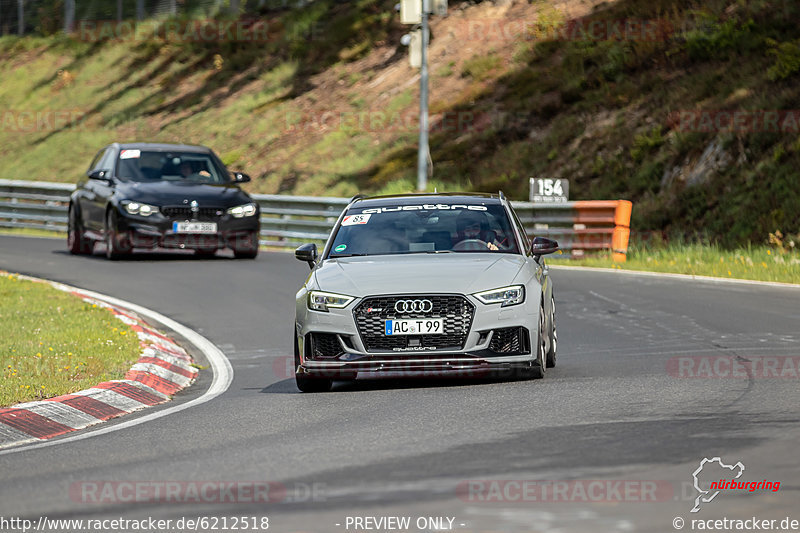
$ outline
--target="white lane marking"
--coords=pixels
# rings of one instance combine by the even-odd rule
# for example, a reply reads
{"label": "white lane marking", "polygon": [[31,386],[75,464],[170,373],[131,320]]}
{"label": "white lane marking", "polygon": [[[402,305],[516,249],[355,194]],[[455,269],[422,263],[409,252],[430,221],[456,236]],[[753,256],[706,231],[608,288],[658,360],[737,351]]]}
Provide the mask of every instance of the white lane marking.
{"label": "white lane marking", "polygon": [[589,291],[589,293],[600,299],[618,306],[619,307],[625,309],[632,309],[627,306],[621,302],[612,299],[604,296],[594,291]]}
{"label": "white lane marking", "polygon": [[777,282],[772,282],[705,276],[700,276],[672,273],[667,273],[606,268],[562,265],[555,265],[551,264],[547,266],[552,269],[561,270],[590,271],[654,277],[674,278],[678,279],[719,283],[728,283],[774,287],[800,289],[800,284],[796,284]]}
{"label": "white lane marking", "polygon": [[87,295],[114,305],[127,308],[155,322],[159,322],[191,343],[206,356],[213,373],[212,383],[206,392],[201,396],[185,403],[162,409],[135,419],[108,426],[102,426],[98,429],[63,438],[53,441],[47,441],[0,451],[0,455],[23,452],[40,448],[72,442],[90,438],[112,432],[130,428],[140,424],[161,418],[210,401],[225,392],[231,385],[233,378],[233,369],[230,362],[222,351],[217,348],[213,343],[201,335],[187,327],[157,312],[129,302],[94,292],[61,284],[57,284],[69,289],[79,291]]}

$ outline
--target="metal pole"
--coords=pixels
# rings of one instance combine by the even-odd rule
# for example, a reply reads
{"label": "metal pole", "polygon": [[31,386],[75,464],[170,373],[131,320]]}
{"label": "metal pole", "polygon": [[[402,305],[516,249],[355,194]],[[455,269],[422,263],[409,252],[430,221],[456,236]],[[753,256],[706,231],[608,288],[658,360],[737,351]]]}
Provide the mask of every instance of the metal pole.
{"label": "metal pole", "polygon": [[137,0],[136,5],[136,19],[138,20],[142,20],[145,18],[144,1],[145,0]]}
{"label": "metal pole", "polygon": [[428,72],[427,49],[429,37],[428,15],[429,9],[429,0],[422,0],[421,26],[422,32],[421,55],[420,103],[420,125],[418,154],[417,183],[417,191],[425,191],[427,188],[427,180],[429,148],[428,125]]}
{"label": "metal pole", "polygon": [[67,34],[71,33],[74,29],[75,11],[75,0],[65,0],[64,5],[65,12],[64,21],[64,32]]}
{"label": "metal pole", "polygon": [[122,0],[117,0],[117,22],[121,22],[123,18],[123,4]]}
{"label": "metal pole", "polygon": [[18,14],[18,36],[24,36],[24,0],[17,0]]}

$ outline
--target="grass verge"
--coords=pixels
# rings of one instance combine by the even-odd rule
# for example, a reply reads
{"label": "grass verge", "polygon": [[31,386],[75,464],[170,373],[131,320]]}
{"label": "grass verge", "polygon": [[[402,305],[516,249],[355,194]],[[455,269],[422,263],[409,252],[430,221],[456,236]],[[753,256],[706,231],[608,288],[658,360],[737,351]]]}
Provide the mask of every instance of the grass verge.
{"label": "grass verge", "polygon": [[553,256],[552,264],[612,268],[726,278],[773,282],[800,284],[800,254],[778,250],[768,247],[750,247],[732,250],[726,250],[714,245],[686,244],[671,244],[661,248],[633,247],[629,250],[626,263],[614,263],[610,253],[576,259],[569,259]]}
{"label": "grass verge", "polygon": [[25,280],[13,275],[0,275],[0,322],[3,326],[3,341],[0,345],[0,362],[3,377],[0,381],[0,408],[24,401],[39,400],[81,390],[111,379],[121,379],[134,362],[139,358],[140,348],[138,337],[129,327],[114,317],[108,309],[87,303],[72,295],[53,288],[47,284]]}
{"label": "grass verge", "polygon": [[0,235],[8,235],[32,237],[66,238],[67,233],[52,230],[48,230],[29,228],[0,228]]}

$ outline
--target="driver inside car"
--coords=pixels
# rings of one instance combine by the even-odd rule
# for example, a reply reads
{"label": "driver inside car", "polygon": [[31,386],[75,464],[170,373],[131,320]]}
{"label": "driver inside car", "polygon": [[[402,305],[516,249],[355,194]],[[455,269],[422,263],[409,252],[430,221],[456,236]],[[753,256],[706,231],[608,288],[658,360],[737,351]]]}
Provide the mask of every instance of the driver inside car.
{"label": "driver inside car", "polygon": [[489,222],[486,214],[479,211],[464,211],[458,215],[457,222],[457,237],[454,249],[468,250],[472,249],[476,250],[486,248],[493,251],[500,250],[500,244],[496,240],[496,236],[495,232],[489,229]]}
{"label": "driver inside car", "polygon": [[193,168],[191,163],[187,161],[183,161],[180,165],[179,170],[181,175],[184,179],[200,177],[204,179],[207,179],[211,177],[211,175],[208,171],[204,170],[200,170],[199,172],[194,172]]}

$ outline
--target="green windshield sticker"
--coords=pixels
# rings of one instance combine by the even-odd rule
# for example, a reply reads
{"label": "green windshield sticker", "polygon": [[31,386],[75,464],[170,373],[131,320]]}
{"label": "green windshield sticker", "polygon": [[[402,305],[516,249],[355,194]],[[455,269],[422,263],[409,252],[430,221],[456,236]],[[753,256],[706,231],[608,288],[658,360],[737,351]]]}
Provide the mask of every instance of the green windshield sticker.
{"label": "green windshield sticker", "polygon": [[347,245],[343,244],[340,245],[336,246],[334,250],[336,252],[341,252],[347,249]]}

